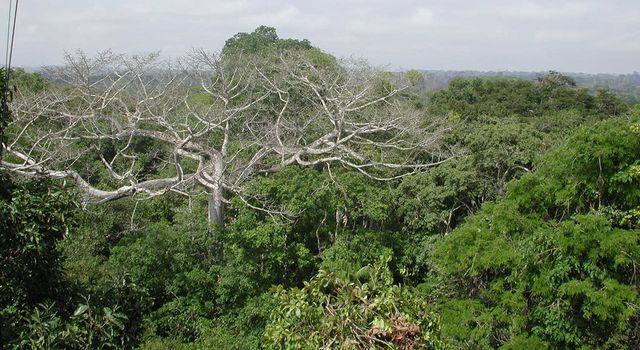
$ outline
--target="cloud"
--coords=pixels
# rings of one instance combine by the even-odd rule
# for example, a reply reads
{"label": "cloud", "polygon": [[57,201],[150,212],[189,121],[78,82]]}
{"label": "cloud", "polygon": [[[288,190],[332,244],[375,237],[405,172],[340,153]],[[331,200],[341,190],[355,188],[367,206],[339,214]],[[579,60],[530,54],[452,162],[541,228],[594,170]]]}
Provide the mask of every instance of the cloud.
{"label": "cloud", "polygon": [[[225,0],[211,0],[207,1],[193,0],[184,0],[180,1],[170,0],[137,0],[131,1],[121,2],[125,13],[137,17],[153,14],[159,14],[172,16],[175,15],[182,17],[194,16],[221,17],[239,15],[252,9],[250,1],[240,0],[229,1]],[[110,1],[110,3],[118,3],[118,1]]]}
{"label": "cloud", "polygon": [[518,69],[607,72],[629,72],[640,69],[637,59],[640,55],[640,3],[636,0],[529,0],[525,1],[497,0],[470,1],[466,0],[335,0],[316,1],[198,0],[75,0],[55,1],[35,0],[20,3],[20,8],[14,60],[19,65],[36,65],[60,62],[64,50],[82,49],[90,52],[108,48],[123,52],[140,52],[160,50],[167,55],[179,55],[191,47],[221,48],[225,40],[240,31],[247,32],[262,24],[276,27],[281,37],[307,38],[315,45],[338,56],[354,55],[368,58],[372,63],[402,67],[438,69],[479,69],[483,70]]}
{"label": "cloud", "polygon": [[547,2],[541,1],[526,1],[522,2],[513,2],[496,7],[494,13],[498,18],[525,21],[564,21],[584,18],[584,17],[596,15],[601,7],[602,2],[584,1],[572,1],[568,2],[564,1]]}
{"label": "cloud", "polygon": [[434,15],[433,11],[427,8],[421,7],[415,10],[411,15],[409,19],[409,23],[413,25],[419,26],[423,26],[428,25],[432,23],[434,19]]}
{"label": "cloud", "polygon": [[320,28],[329,25],[329,21],[326,17],[300,11],[296,6],[287,6],[271,12],[256,13],[245,16],[241,16],[239,19],[240,22],[245,24],[250,28],[254,28],[263,25],[267,25],[278,28],[290,28],[313,29]]}

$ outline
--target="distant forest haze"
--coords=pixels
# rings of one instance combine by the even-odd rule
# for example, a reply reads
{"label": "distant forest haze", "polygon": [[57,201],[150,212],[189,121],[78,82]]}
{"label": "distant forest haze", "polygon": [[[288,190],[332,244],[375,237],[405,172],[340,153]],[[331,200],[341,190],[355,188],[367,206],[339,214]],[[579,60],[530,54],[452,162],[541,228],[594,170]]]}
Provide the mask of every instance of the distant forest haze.
{"label": "distant forest haze", "polygon": [[[562,72],[562,74],[573,79],[577,86],[586,88],[592,91],[603,90],[608,90],[621,98],[630,104],[635,104],[640,102],[640,73],[636,72],[628,74],[595,74]],[[547,73],[545,72],[523,72],[501,71],[482,72],[478,71],[448,71],[428,70],[423,72],[424,76],[423,82],[415,88],[418,92],[426,91],[426,92],[446,89],[452,80],[458,78],[472,79],[475,78],[513,78],[534,81]]]}
{"label": "distant forest haze", "polygon": [[220,52],[193,50],[180,59],[164,59],[160,54],[132,55],[109,51],[67,54],[65,64],[34,72],[12,68],[8,88],[10,100],[0,130],[0,349],[636,349],[640,348],[640,83],[638,73],[617,76],[557,73],[494,73],[423,71],[390,72],[358,59],[340,59],[320,49],[309,40],[281,39],[273,27],[261,26],[254,31],[231,36]]}

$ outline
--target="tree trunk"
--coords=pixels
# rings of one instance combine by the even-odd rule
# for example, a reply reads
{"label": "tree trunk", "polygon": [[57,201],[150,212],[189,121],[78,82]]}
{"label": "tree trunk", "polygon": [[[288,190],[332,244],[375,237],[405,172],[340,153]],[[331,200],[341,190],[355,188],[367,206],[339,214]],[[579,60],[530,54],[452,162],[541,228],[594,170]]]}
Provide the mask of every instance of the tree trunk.
{"label": "tree trunk", "polygon": [[220,226],[224,226],[224,207],[223,194],[222,188],[218,187],[213,189],[209,189],[208,198],[208,223],[211,225]]}

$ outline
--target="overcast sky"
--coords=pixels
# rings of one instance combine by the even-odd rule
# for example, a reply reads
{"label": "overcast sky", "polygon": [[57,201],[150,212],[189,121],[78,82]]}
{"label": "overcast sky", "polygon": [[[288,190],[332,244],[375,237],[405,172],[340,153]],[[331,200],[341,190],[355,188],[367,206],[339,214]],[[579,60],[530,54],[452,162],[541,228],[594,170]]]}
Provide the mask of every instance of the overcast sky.
{"label": "overcast sky", "polygon": [[[32,66],[60,63],[64,52],[78,49],[93,52],[109,48],[117,52],[140,53],[160,50],[165,56],[177,56],[192,48],[221,49],[225,40],[238,32],[250,32],[260,25],[274,26],[282,38],[307,38],[316,46],[337,56],[353,56],[365,58],[375,65],[387,65],[393,69],[500,70],[587,72],[629,73],[640,70],[640,0],[593,0],[573,1],[551,0],[522,1],[514,0],[466,0],[428,1],[406,0],[385,1],[377,0],[269,1],[245,0],[24,0],[20,2],[14,52],[14,64]],[[5,19],[8,8],[3,1]]]}

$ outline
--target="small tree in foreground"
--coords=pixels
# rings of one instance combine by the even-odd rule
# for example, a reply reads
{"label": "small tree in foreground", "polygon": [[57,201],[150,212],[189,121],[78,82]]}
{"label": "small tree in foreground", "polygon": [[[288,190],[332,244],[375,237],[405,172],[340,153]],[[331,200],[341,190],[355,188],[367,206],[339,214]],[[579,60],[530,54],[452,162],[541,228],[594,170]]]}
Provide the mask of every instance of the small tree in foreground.
{"label": "small tree in foreground", "polygon": [[393,279],[387,265],[390,258],[381,258],[376,264],[366,266],[358,272],[359,281],[350,281],[338,277],[333,273],[322,270],[301,289],[280,290],[275,293],[279,304],[275,307],[265,331],[264,340],[268,349],[439,349],[444,345],[439,339],[438,324],[436,317],[428,311],[428,302],[421,296],[413,292],[410,287],[403,287],[393,284]]}

